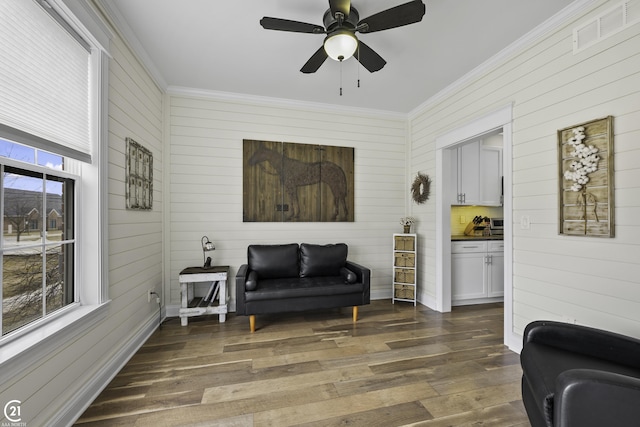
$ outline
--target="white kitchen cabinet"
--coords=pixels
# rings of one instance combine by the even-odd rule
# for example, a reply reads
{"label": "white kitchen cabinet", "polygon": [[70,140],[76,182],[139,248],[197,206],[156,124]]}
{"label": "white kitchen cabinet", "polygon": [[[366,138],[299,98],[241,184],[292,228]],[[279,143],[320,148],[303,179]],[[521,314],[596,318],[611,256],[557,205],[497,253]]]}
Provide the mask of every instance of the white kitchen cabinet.
{"label": "white kitchen cabinet", "polygon": [[451,199],[451,205],[479,204],[480,196],[480,140],[464,144],[452,150],[451,156],[452,184],[453,193]]}
{"label": "white kitchen cabinet", "polygon": [[487,256],[487,295],[489,298],[502,297],[504,296],[504,241],[488,241]]}
{"label": "white kitchen cabinet", "polygon": [[479,204],[490,206],[501,206],[503,203],[502,157],[502,148],[482,145],[480,151],[480,198],[481,200]]}
{"label": "white kitchen cabinet", "polygon": [[452,302],[464,300],[483,298],[487,298],[487,265],[486,263],[487,241],[464,241],[462,242],[452,242],[451,280],[452,286]]}
{"label": "white kitchen cabinet", "polygon": [[499,301],[504,296],[504,262],[503,241],[474,240],[472,241],[460,241],[452,242],[451,269],[452,305],[474,304]]}
{"label": "white kitchen cabinet", "polygon": [[477,205],[498,206],[502,205],[502,148],[493,146],[485,146],[482,140],[476,140],[451,149],[451,162],[450,166],[451,174],[451,189],[450,200],[452,205]]}

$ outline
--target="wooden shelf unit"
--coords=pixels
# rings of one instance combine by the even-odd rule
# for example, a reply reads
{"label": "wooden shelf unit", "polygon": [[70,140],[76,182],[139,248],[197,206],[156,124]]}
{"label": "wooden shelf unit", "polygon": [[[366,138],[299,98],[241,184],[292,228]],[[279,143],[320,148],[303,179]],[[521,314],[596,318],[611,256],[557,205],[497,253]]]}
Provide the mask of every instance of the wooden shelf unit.
{"label": "wooden shelf unit", "polygon": [[411,302],[416,306],[417,282],[417,235],[408,233],[393,234],[393,266],[392,303],[399,301]]}

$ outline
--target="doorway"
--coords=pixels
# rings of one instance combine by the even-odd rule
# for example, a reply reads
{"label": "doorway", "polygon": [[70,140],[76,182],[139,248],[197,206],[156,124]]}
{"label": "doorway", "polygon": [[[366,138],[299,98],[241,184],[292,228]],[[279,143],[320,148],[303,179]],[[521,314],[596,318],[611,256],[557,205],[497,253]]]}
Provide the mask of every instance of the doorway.
{"label": "doorway", "polygon": [[446,196],[455,192],[451,187],[452,181],[447,165],[451,164],[451,148],[457,145],[492,132],[502,131],[503,137],[503,162],[504,196],[503,203],[504,235],[504,332],[505,344],[512,348],[517,346],[519,338],[513,332],[513,296],[512,269],[513,261],[512,238],[513,233],[512,228],[513,221],[512,204],[512,105],[510,104],[500,109],[466,124],[436,139],[436,293],[435,310],[443,312],[451,311],[451,203]]}
{"label": "doorway", "polygon": [[491,132],[445,149],[449,151],[452,161],[448,166],[451,172],[448,176],[455,186],[447,199],[450,204],[451,250],[451,272],[452,306],[469,305],[504,302],[504,257],[502,227],[498,228],[495,224],[502,224],[503,213],[502,168],[503,136],[502,127]]}

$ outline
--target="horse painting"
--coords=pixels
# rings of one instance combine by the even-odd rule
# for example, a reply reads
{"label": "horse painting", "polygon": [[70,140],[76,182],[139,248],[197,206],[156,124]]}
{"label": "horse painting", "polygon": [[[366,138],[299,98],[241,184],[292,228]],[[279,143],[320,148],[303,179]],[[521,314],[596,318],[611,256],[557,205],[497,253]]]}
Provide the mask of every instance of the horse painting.
{"label": "horse painting", "polygon": [[347,197],[348,190],[347,179],[344,171],[338,164],[328,161],[306,162],[289,157],[275,150],[266,147],[261,143],[248,160],[248,166],[258,165],[264,162],[268,163],[278,176],[281,184],[290,201],[291,206],[289,210],[288,219],[299,219],[301,208],[298,198],[298,187],[307,186],[325,183],[332,192],[334,204],[331,221],[347,220],[348,216]]}

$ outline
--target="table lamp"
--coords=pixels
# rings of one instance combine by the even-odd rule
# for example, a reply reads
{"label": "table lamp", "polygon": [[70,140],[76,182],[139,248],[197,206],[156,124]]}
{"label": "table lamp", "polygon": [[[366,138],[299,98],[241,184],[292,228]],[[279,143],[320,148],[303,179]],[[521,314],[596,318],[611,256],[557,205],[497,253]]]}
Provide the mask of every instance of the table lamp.
{"label": "table lamp", "polygon": [[211,242],[207,236],[203,236],[201,240],[203,253],[203,257],[204,263],[203,268],[207,269],[212,267],[212,261],[211,257],[207,257],[205,253],[215,250],[215,245]]}

